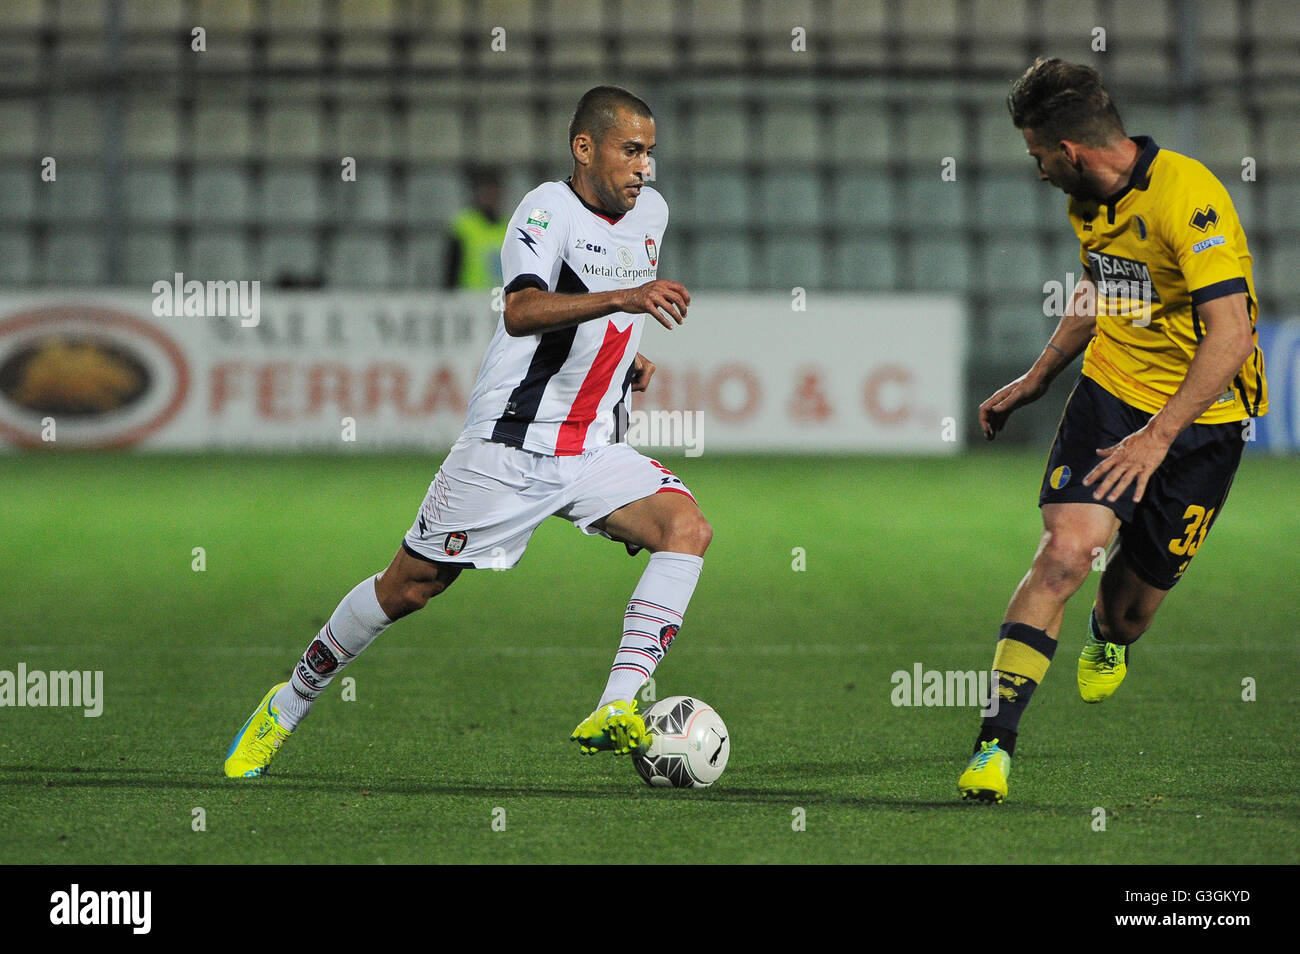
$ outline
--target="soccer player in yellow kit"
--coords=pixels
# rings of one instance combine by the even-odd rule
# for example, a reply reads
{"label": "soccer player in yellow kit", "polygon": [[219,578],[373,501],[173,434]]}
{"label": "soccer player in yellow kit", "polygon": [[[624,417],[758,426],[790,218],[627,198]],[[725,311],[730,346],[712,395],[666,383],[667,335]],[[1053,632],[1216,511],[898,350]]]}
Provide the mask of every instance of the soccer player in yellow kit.
{"label": "soccer player in yellow kit", "polygon": [[1055,650],[1066,602],[1087,579],[1096,554],[1119,538],[1101,577],[1076,673],[1083,702],[1099,703],[1115,692],[1127,673],[1129,647],[1146,631],[1163,599],[1182,576],[1224,506],[1252,419],[1267,412],[1266,376],[1255,330],[1257,307],[1247,242],[1227,190],[1199,161],[1159,147],[1150,137],[1128,137],[1096,70],[1056,59],[1038,60],[1015,82],[1007,103],[1044,180],[1069,194],[1068,215],[1080,242],[1084,273],[1056,330],[1030,370],[986,399],[979,410],[982,433],[991,441],[1015,410],[1043,396],[1053,378],[1083,352],[1083,367],[1062,418],[1045,470],[1039,500],[1045,529],[1031,567],[1016,589],[1002,623],[992,669],[998,673],[998,711],[984,718],[972,758],[958,781],[961,798],[1002,802],[1021,717]]}

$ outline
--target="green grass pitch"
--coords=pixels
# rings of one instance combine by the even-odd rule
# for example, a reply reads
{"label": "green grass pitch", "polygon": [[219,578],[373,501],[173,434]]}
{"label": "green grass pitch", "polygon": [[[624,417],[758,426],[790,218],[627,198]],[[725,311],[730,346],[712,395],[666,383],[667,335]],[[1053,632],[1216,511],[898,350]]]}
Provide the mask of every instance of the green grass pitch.
{"label": "green grass pitch", "polygon": [[[1136,650],[1128,683],[1103,706],[1078,701],[1072,669],[1091,600],[1091,584],[1070,603],[1061,652],[1025,719],[1008,801],[1000,807],[959,803],[955,786],[979,720],[974,709],[893,707],[891,673],[921,663],[928,669],[978,670],[988,666],[1001,614],[1036,545],[1042,456],[982,448],[957,459],[707,457],[668,461],[695,491],[715,529],[715,540],[682,633],[658,673],[658,694],[695,694],[718,708],[733,733],[731,767],[709,791],[650,791],[624,759],[579,757],[567,734],[596,701],[617,641],[623,606],[645,561],[554,519],[542,527],[517,570],[468,573],[424,611],[395,625],[345,673],[356,679],[356,702],[342,701],[337,681],[263,780],[226,780],[219,769],[230,738],[268,687],[281,679],[344,592],[389,561],[440,459],[435,456],[365,457],[25,455],[0,458],[5,545],[0,548],[0,668],[103,670],[105,707],[97,719],[69,709],[0,708],[0,863],[807,862],[1296,863],[1300,857],[1295,541],[1300,538],[1296,460],[1247,458],[1220,523]],[[206,571],[191,569],[193,547],[205,548]],[[1257,701],[1242,701],[1245,678],[1257,680]],[[794,547],[806,552],[806,570],[792,570]],[[1106,810],[1106,830],[1094,831],[1095,808]],[[207,831],[192,830],[201,807]]]}

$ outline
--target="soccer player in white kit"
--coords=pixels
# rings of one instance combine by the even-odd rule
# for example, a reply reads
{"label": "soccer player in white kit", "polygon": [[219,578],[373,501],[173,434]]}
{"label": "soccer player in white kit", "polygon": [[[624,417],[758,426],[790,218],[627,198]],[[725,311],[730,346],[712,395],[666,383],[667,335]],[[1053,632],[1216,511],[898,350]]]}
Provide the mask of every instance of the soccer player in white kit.
{"label": "soccer player in white kit", "polygon": [[626,754],[648,743],[634,697],[674,641],[694,589],[713,533],[691,493],[671,471],[618,440],[632,391],[644,391],[655,367],[637,351],[646,314],[670,330],[684,321],[691,296],[683,285],[655,277],[668,211],[662,196],[645,184],[655,143],[655,123],[648,105],[625,90],[602,85],[584,94],[568,130],[574,165],[570,179],[542,184],[526,195],[512,216],[502,251],[505,307],[472,392],[465,428],[440,468],[400,548],[384,573],[363,580],[346,596],[301,656],[289,681],[271,688],[231,743],[224,766],[227,777],[259,777],[329,683],[388,627],[448,588],[464,569],[515,566],[538,524],[552,515],[651,555],[626,609],[619,647],[597,707],[570,735],[584,753]]}

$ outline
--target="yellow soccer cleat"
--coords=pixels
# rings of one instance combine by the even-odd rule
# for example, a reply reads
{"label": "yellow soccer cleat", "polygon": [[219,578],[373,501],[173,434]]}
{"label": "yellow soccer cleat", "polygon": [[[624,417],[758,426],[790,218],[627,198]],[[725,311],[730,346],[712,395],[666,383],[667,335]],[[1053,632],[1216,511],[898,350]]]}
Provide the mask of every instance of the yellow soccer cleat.
{"label": "yellow soccer cleat", "polygon": [[275,695],[286,683],[280,683],[269,691],[235,737],[228,750],[224,766],[225,775],[232,778],[261,776],[292,732],[281,728],[278,722],[278,710],[272,707],[271,701]]}
{"label": "yellow soccer cleat", "polygon": [[1077,679],[1080,696],[1085,703],[1098,703],[1112,695],[1124,680],[1127,672],[1128,646],[1099,641],[1089,636],[1080,654],[1077,669]]}
{"label": "yellow soccer cleat", "polygon": [[1001,803],[1008,792],[1008,781],[1011,769],[1011,757],[997,745],[998,739],[982,742],[980,751],[975,753],[959,779],[959,791],[962,799]]}
{"label": "yellow soccer cleat", "polygon": [[628,754],[645,747],[648,743],[648,735],[643,719],[637,712],[637,702],[616,700],[599,707],[575,728],[570,738],[578,743],[583,754],[592,755],[599,751],[611,751],[616,755]]}

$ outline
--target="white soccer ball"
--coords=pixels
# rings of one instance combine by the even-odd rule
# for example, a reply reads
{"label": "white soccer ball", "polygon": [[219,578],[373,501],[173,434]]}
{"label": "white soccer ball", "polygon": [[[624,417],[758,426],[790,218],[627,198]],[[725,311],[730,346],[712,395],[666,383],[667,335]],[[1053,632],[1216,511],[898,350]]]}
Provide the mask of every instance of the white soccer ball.
{"label": "white soccer ball", "polygon": [[642,779],[651,787],[703,788],[710,786],[720,777],[727,764],[731,745],[729,732],[722,719],[707,703],[689,696],[673,696],[654,703],[642,716],[652,740],[646,752],[634,754],[633,761]]}

